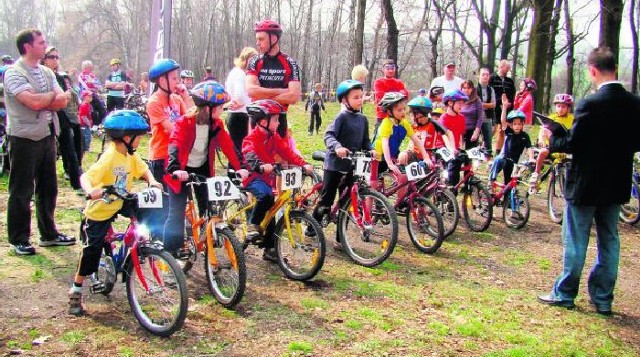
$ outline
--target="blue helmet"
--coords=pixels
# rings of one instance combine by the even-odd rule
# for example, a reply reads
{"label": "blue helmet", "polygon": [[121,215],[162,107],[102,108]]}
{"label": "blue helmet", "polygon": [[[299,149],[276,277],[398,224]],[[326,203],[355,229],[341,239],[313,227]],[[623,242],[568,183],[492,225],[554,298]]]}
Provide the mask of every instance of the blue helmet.
{"label": "blue helmet", "polygon": [[516,119],[518,118],[524,121],[526,119],[526,115],[521,110],[517,109],[510,111],[507,116],[506,120],[508,123],[512,123],[514,119]]}
{"label": "blue helmet", "polygon": [[156,82],[158,78],[172,71],[180,68],[180,65],[175,61],[171,59],[159,59],[153,63],[153,64],[150,68],[148,75],[150,82]]}
{"label": "blue helmet", "polygon": [[117,110],[110,113],[105,119],[103,125],[106,133],[113,139],[119,139],[127,135],[132,136],[144,134],[148,132],[150,128],[149,126],[143,117],[135,111],[131,110]]}
{"label": "blue helmet", "polygon": [[353,89],[363,89],[363,84],[359,81],[351,79],[342,82],[337,86],[336,93],[337,98],[339,102],[345,97],[347,96],[348,92],[352,90]]}
{"label": "blue helmet", "polygon": [[417,97],[409,101],[407,105],[410,107],[411,111],[416,111],[421,113],[425,116],[428,116],[431,111],[433,107],[432,102],[428,99],[425,97]]}
{"label": "blue helmet", "polygon": [[0,67],[0,80],[1,80],[5,72],[8,68],[10,66],[6,65],[4,65]]}
{"label": "blue helmet", "polygon": [[206,81],[196,84],[190,92],[196,106],[218,106],[227,103],[230,99],[228,94],[222,85],[215,81]]}
{"label": "blue helmet", "polygon": [[444,93],[442,102],[445,106],[450,101],[468,101],[469,99],[467,95],[463,93],[460,89],[453,89],[455,90],[451,90]]}
{"label": "blue helmet", "polygon": [[418,91],[418,93],[422,94],[426,94],[426,89],[424,88],[420,88]]}

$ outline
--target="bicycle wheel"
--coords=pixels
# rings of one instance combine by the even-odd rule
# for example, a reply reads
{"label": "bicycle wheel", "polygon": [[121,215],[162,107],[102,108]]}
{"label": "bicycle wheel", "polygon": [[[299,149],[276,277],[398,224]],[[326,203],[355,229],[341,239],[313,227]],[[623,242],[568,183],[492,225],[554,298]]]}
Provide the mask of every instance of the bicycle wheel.
{"label": "bicycle wheel", "polygon": [[486,187],[480,182],[470,183],[468,190],[464,192],[462,204],[461,205],[465,220],[470,230],[478,232],[486,230],[489,226],[491,222],[493,214],[492,196]]}
{"label": "bicycle wheel", "polygon": [[424,253],[431,254],[435,253],[439,248],[444,240],[444,233],[442,216],[434,204],[424,197],[415,197],[410,204],[409,211],[406,216],[406,224],[408,233],[411,241],[417,249]]}
{"label": "bicycle wheel", "polygon": [[561,224],[563,219],[563,212],[565,205],[563,190],[564,179],[563,178],[563,171],[559,166],[550,173],[549,178],[547,197],[547,206],[550,219],[555,223]]}
{"label": "bicycle wheel", "polygon": [[208,246],[205,255],[205,269],[208,285],[211,292],[218,302],[225,307],[230,308],[236,305],[242,298],[244,294],[246,286],[246,266],[244,254],[242,247],[233,233],[230,228],[216,229],[216,236],[213,242],[212,256],[209,255]]}
{"label": "bicycle wheel", "polygon": [[306,212],[297,210],[291,210],[289,214],[290,230],[286,225],[284,217],[277,222],[275,232],[275,246],[278,258],[278,264],[288,278],[299,281],[303,281],[311,279],[319,272],[323,265],[326,253],[326,244],[324,234],[319,223]]}
{"label": "bicycle wheel", "polygon": [[127,296],[130,306],[136,318],[143,327],[155,335],[167,337],[182,327],[187,313],[188,294],[185,276],[175,260],[168,252],[149,247],[139,247],[139,262],[140,274],[134,270],[138,268],[136,262],[129,262],[126,272],[127,276],[126,283]]}
{"label": "bicycle wheel", "polygon": [[322,186],[317,184],[322,183],[322,178],[315,171],[309,175],[305,173],[303,177],[302,187],[300,189],[300,197],[304,197],[308,195],[305,199],[301,199],[297,201],[297,207],[309,212],[313,211],[314,208],[317,204],[319,202],[322,191]]}
{"label": "bicycle wheel", "polygon": [[[398,222],[396,212],[383,195],[368,188],[362,188],[359,193],[359,201],[356,205],[359,216],[362,221],[362,227],[358,224],[350,197],[340,209],[338,216],[338,227],[339,237],[348,256],[356,263],[363,266],[370,267],[379,265],[390,256],[394,249],[398,238]],[[372,221],[366,221],[365,211]]]}
{"label": "bicycle wheel", "polygon": [[639,199],[640,191],[640,186],[636,182],[632,182],[630,201],[628,203],[621,205],[620,214],[620,219],[626,223],[634,225],[640,221],[640,203]]}
{"label": "bicycle wheel", "polygon": [[512,189],[512,191],[505,200],[503,207],[502,217],[506,225],[511,228],[520,229],[527,223],[530,215],[530,205],[527,197],[522,197],[516,189]]}
{"label": "bicycle wheel", "polygon": [[[185,231],[183,239],[183,245],[181,249],[181,253],[180,259],[176,259],[179,265],[184,273],[187,274],[193,266],[197,258],[197,251],[193,241],[193,234],[191,225],[189,221],[185,218]],[[203,234],[204,232],[200,233]]]}
{"label": "bicycle wheel", "polygon": [[443,233],[445,239],[452,234],[456,229],[459,221],[460,215],[458,204],[456,198],[450,190],[446,189],[443,190],[437,189],[430,197],[432,201],[436,206],[442,217],[444,231]]}
{"label": "bicycle wheel", "polygon": [[249,204],[249,200],[246,194],[242,193],[241,194],[239,199],[226,201],[224,208],[222,211],[224,220],[230,227],[238,241],[246,248],[246,238],[248,227],[248,219],[251,211],[249,210],[244,213],[240,212]]}
{"label": "bicycle wheel", "polygon": [[114,287],[116,280],[117,272],[110,252],[106,252],[111,249],[110,245],[105,245],[100,260],[98,270],[96,273],[97,279],[103,284],[103,288],[100,291],[100,293],[106,296],[110,294]]}

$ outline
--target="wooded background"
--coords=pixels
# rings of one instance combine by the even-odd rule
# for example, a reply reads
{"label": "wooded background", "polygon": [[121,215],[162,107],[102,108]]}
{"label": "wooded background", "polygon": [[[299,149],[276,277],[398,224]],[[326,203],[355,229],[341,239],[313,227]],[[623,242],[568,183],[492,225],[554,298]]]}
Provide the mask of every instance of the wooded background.
{"label": "wooded background", "polygon": [[[622,44],[624,67],[630,69],[621,74],[622,81],[637,94],[639,7],[636,0],[630,0],[626,7],[622,0],[601,0],[599,5],[573,0],[349,0],[342,1],[312,0],[173,0],[171,55],[186,69],[193,69],[197,78],[201,77],[205,66],[211,66],[218,79],[223,81],[241,47],[254,45],[253,24],[260,19],[270,18],[280,21],[284,29],[281,48],[298,61],[302,71],[302,88],[307,91],[312,83],[321,82],[330,90],[349,76],[353,65],[362,63],[371,70],[366,85],[370,89],[371,81],[380,75],[379,69],[382,58],[395,59],[399,65],[398,74],[410,90],[428,86],[432,78],[441,74],[444,61],[454,58],[458,66],[458,77],[475,79],[478,68],[485,63],[494,68],[497,60],[504,58],[514,61],[512,75],[517,81],[527,75],[537,81],[539,88],[536,96],[536,110],[547,110],[553,93],[571,92],[579,99],[591,90],[585,69],[585,54],[589,49],[584,40],[588,33],[600,32],[599,42],[620,51],[620,31],[631,31],[632,43]],[[151,0],[21,0],[0,2],[0,53],[17,54],[14,37],[18,30],[28,27],[36,27],[44,31],[48,42],[59,49],[64,69],[79,68],[82,60],[91,59],[102,77],[107,76],[109,59],[118,57],[138,75],[149,68],[149,24]]]}

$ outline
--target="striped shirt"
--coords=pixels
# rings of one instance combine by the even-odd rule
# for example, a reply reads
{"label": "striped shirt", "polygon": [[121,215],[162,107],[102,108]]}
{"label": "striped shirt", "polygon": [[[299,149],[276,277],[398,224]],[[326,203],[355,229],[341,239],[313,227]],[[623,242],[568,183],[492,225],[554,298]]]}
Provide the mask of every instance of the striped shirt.
{"label": "striped shirt", "polygon": [[[30,90],[35,93],[42,93],[52,91],[56,88],[60,88],[58,83],[54,79],[53,84],[53,88],[48,88],[46,78],[39,67],[30,68],[31,74],[38,84],[39,88],[38,90],[33,88],[31,84],[24,75],[11,75],[5,76],[4,81],[5,91],[11,95],[16,96],[20,93],[26,90]],[[46,120],[47,122],[51,122],[53,118],[53,111],[43,110],[40,113],[40,118]],[[11,71],[10,74],[15,74],[20,73],[19,71]]]}

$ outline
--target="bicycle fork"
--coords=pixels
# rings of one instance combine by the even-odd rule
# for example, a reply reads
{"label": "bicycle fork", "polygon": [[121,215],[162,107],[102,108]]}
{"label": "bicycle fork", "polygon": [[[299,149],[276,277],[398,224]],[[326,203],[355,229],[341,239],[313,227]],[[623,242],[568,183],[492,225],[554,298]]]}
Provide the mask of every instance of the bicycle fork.
{"label": "bicycle fork", "polygon": [[[215,253],[214,249],[217,244],[218,240],[218,236],[216,228],[217,224],[222,220],[218,217],[211,217],[208,222],[206,228],[206,253],[208,258],[209,264],[217,269],[219,264]],[[238,270],[238,265],[231,241],[227,239],[223,240],[223,245],[228,257],[232,267],[236,270]]]}

